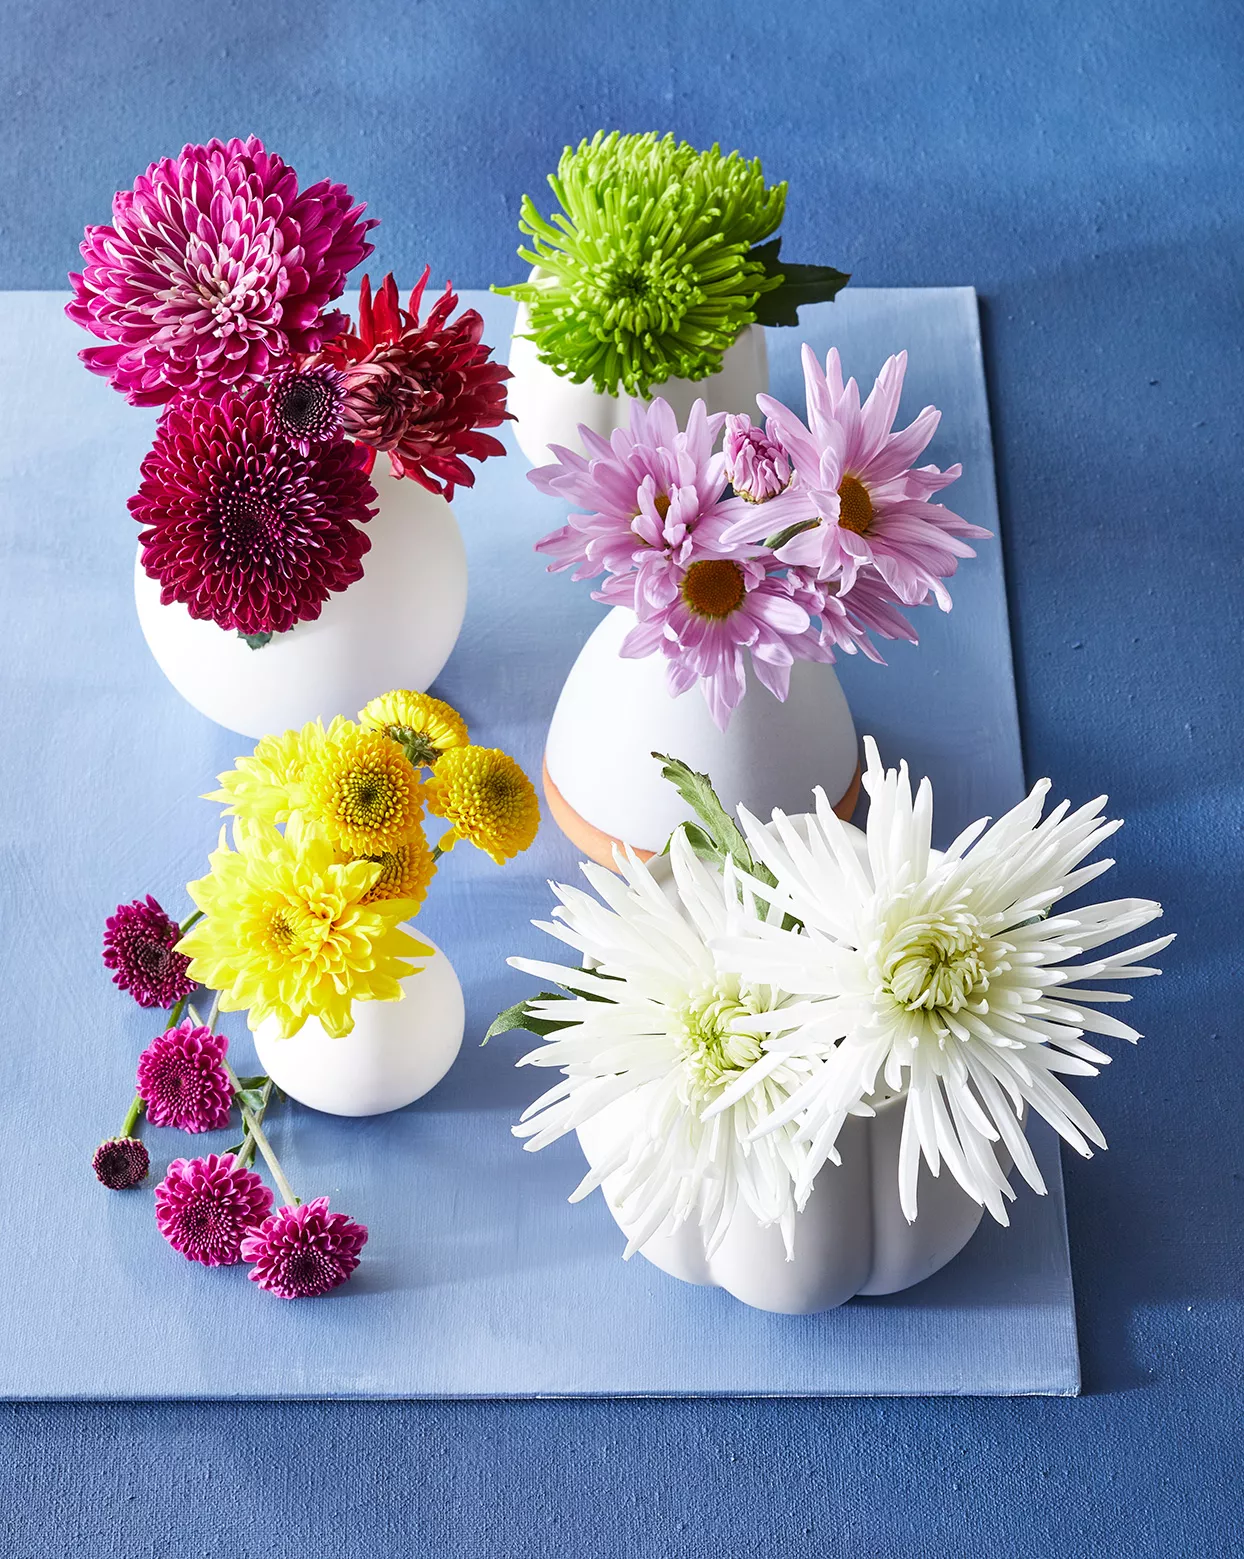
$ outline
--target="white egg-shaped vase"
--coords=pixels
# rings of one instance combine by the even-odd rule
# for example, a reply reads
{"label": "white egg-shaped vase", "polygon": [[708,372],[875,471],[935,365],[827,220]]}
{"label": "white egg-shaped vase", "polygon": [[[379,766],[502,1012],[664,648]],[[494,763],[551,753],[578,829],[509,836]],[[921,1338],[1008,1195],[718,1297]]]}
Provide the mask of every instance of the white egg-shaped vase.
{"label": "white egg-shaped vase", "polygon": [[[918,1217],[909,1224],[899,1202],[899,1149],[906,1096],[901,1094],[878,1104],[874,1117],[848,1117],[837,1143],[841,1164],[824,1166],[795,1225],[793,1260],[788,1260],[779,1227],[762,1225],[740,1198],[721,1242],[710,1256],[703,1231],[692,1216],[671,1233],[658,1232],[639,1248],[643,1256],[671,1276],[688,1283],[720,1287],[752,1308],[788,1314],[809,1314],[832,1309],[859,1295],[886,1295],[914,1286],[942,1268],[964,1248],[979,1225],[984,1209],[961,1188],[946,1168],[935,1178],[922,1163],[918,1186]],[[588,1163],[596,1164],[632,1135],[645,1104],[642,1091],[620,1100],[577,1129]],[[607,1206],[624,1233],[630,1233],[618,1209],[615,1175],[602,1183]],[[1001,1149],[998,1159],[1009,1172],[1010,1159]]]}
{"label": "white egg-shaped vase", "polygon": [[396,688],[424,691],[441,671],[460,633],[467,600],[467,561],[461,534],[449,503],[409,479],[396,479],[382,453],[371,476],[379,498],[378,512],[365,528],[371,545],[363,560],[364,577],[326,600],[318,619],[299,623],[255,650],[234,632],[191,617],[182,603],[162,604],[159,582],[147,576],[139,554],[135,566],[135,598],[140,626],[158,666],[184,699],[213,722],[250,738],[283,731],[318,717],[353,716],[372,696]]}
{"label": "white egg-shaped vase", "polygon": [[625,842],[645,858],[662,851],[673,829],[693,814],[662,774],[653,752],[670,755],[709,775],[728,811],[740,804],[766,818],[775,807],[792,814],[805,812],[815,787],[822,786],[841,817],[850,817],[860,790],[859,744],[849,707],[833,666],[803,661],[793,665],[788,699],[779,702],[753,678],[724,733],[714,722],[698,686],[675,698],[669,693],[663,656],[624,659],[618,651],[636,619],[628,608],[613,608],[590,635],[566,679],[551,722],[544,755],[544,787],[549,810],[562,831],[588,857],[612,868],[614,846]]}
{"label": "white egg-shaped vase", "polygon": [[[602,394],[589,382],[576,384],[540,361],[535,343],[524,334],[529,327],[526,305],[519,304],[509,356],[509,366],[513,377],[507,385],[507,408],[515,416],[514,433],[520,448],[534,466],[554,460],[548,445],[557,444],[583,453],[577,429],[581,423],[606,439],[615,428],[628,425],[630,401],[625,395]],[[704,399],[709,412],[754,412],[756,395],[769,390],[769,369],[764,326],[746,327],[723,355],[721,368],[714,374],[697,381],[675,378],[653,386],[649,395],[664,397],[683,426],[696,399]]]}
{"label": "white egg-shaped vase", "polygon": [[466,1015],[462,990],[451,962],[422,931],[418,937],[433,948],[433,955],[403,980],[402,1000],[357,1002],[352,1010],[356,1025],[350,1033],[337,1039],[327,1034],[317,1019],[309,1019],[295,1035],[282,1039],[277,1022],[270,1018],[251,1029],[260,1066],[282,1090],[304,1105],[329,1114],[356,1117],[376,1115],[399,1109],[424,1096],[445,1077],[461,1049]]}

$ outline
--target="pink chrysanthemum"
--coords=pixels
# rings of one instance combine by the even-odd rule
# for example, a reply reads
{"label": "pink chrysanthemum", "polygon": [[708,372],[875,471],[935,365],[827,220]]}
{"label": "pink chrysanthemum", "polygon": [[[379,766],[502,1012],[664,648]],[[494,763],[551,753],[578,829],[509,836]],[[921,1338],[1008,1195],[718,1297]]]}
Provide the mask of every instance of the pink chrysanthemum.
{"label": "pink chrysanthemum", "polygon": [[269,382],[264,402],[270,428],[277,437],[290,444],[304,456],[309,454],[312,446],[337,442],[342,436],[344,396],[344,379],[340,371],[326,365],[308,368],[286,367],[277,372]]}
{"label": "pink chrysanthemum", "polygon": [[192,1133],[221,1129],[228,1125],[232,1103],[232,1089],[222,1064],[228,1043],[226,1038],[188,1019],[153,1040],[140,1056],[137,1069],[137,1090],[144,1100],[148,1120],[154,1125],[177,1128]]}
{"label": "pink chrysanthemum", "polygon": [[783,448],[764,430],[754,427],[748,414],[731,414],[726,417],[726,428],[723,450],[731,484],[736,494],[751,503],[764,503],[780,494],[789,486],[792,476],[791,464]]}
{"label": "pink chrysanthemum", "polygon": [[838,581],[843,592],[850,592],[860,568],[872,565],[901,604],[919,605],[932,594],[944,611],[952,604],[942,580],[954,574],[960,558],[976,555],[963,539],[990,535],[929,498],[960,475],[958,465],[942,473],[933,466],[914,470],[914,462],[930,441],[941,417],[934,407],[925,407],[905,431],[892,431],[908,360],[905,352],[888,359],[862,407],[855,379],[843,383],[838,351],[830,349],[825,371],[808,345],[803,348],[808,427],[783,404],[764,394],[756,402],[767,415],[769,436],[781,443],[794,469],[794,480],[785,492],[760,506],[743,505],[726,533],[727,544],[775,538],[781,532],[790,538],[776,549],[781,561],[815,568],[819,577]]}
{"label": "pink chrysanthemum", "polygon": [[346,323],[343,315],[323,311],[342,291],[347,273],[373,251],[364,234],[374,225],[344,187],[325,180],[301,192],[294,171],[253,137],[185,146],[178,157],[161,159],[114,199],[112,225],[88,227],[81,248],[86,263],[83,272],[69,275],[75,294],[68,317],[110,344],[81,352],[88,368],[106,377],[136,405],[164,404],[179,393],[211,394],[262,379],[273,364],[296,354],[315,352]]}
{"label": "pink chrysanthemum", "polygon": [[112,1190],[125,1190],[138,1186],[147,1176],[150,1166],[148,1150],[139,1138],[119,1137],[103,1141],[94,1152],[92,1163],[94,1173],[101,1184]]}
{"label": "pink chrysanthemum", "polygon": [[153,896],[120,905],[106,922],[103,950],[103,963],[114,972],[112,981],[144,1008],[172,1006],[196,988],[196,983],[187,974],[190,958],[173,950],[181,935],[180,926],[169,917]]}
{"label": "pink chrysanthemum", "polygon": [[609,442],[582,425],[579,431],[587,456],[553,445],[557,462],[528,472],[536,488],[589,512],[571,515],[567,524],[538,543],[536,550],[553,559],[548,568],[554,572],[573,567],[576,580],[612,575],[596,597],[611,604],[660,609],[672,605],[678,590],[678,569],[689,562],[695,549],[717,548],[725,521],[721,501],[728,479],[724,455],[712,451],[725,419],[723,414],[708,415],[703,400],[694,404],[685,430],[680,430],[673,409],[659,396],[649,404],[631,402],[629,428],[615,430]]}
{"label": "pink chrysanthemum", "polygon": [[302,1205],[280,1207],[242,1241],[242,1258],[253,1264],[250,1279],[275,1296],[290,1299],[319,1296],[346,1282],[359,1264],[359,1253],[369,1237],[366,1227],[339,1213],[329,1213],[329,1198],[321,1197]]}
{"label": "pink chrysanthemum", "polygon": [[271,1207],[272,1193],[255,1172],[237,1166],[233,1154],[212,1155],[202,1159],[174,1160],[155,1192],[156,1221],[162,1235],[179,1253],[206,1266],[230,1265],[240,1261],[243,1238],[265,1219]]}
{"label": "pink chrysanthemum", "polygon": [[369,471],[376,451],[386,451],[395,476],[410,477],[429,490],[452,500],[456,485],[472,487],[476,477],[462,457],[478,460],[505,453],[501,441],[478,430],[509,421],[504,384],[511,376],[507,367],[491,360],[491,348],[482,343],[483,319],[473,308],[450,320],[459,300],[449,284],[421,324],[418,314],[431,269],[427,266],[403,310],[392,273],[387,276],[373,301],[369,277],[361,279],[358,331],[340,335],[326,346],[319,360],[342,370],[345,383],[344,427],[348,435],[369,448]]}
{"label": "pink chrysanthemum", "polygon": [[128,503],[133,516],[146,527],[140,534],[144,569],[161,584],[162,603],[183,602],[191,615],[246,634],[284,631],[298,621],[315,619],[331,592],[343,590],[363,575],[362,557],[371,544],[359,526],[373,516],[376,494],[365,472],[365,452],[344,440],[302,455],[271,433],[262,402],[227,393],[218,400],[178,400],[162,418],[153,447],[143,462],[141,489]]}

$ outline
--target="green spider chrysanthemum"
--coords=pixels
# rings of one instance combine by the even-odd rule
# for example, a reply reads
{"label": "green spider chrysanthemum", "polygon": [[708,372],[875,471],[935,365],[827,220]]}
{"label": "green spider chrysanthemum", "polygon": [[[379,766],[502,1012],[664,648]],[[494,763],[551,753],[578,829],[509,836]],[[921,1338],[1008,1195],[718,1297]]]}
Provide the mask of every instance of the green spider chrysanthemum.
{"label": "green spider chrysanthemum", "polygon": [[671,377],[699,380],[720,369],[723,353],[756,317],[757,299],[783,282],[749,253],[779,226],[784,212],[786,184],[767,186],[759,160],[746,161],[738,152],[699,151],[669,135],[602,133],[565,150],[549,183],[562,209],[547,220],[526,195],[519,226],[533,241],[518,253],[537,269],[529,281],[498,289],[527,303],[530,335],[542,361],[577,384],[590,379],[598,392],[642,395]]}

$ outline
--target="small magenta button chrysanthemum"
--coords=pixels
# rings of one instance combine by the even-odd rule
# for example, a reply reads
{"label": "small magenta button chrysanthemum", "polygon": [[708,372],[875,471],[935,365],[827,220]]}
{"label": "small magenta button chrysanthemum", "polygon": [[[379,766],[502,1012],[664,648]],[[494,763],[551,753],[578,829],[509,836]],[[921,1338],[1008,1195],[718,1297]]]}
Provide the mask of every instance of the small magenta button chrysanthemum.
{"label": "small magenta button chrysanthemum", "polygon": [[172,1162],[155,1193],[156,1221],[162,1235],[183,1256],[207,1266],[236,1264],[240,1259],[244,1235],[263,1222],[271,1207],[272,1193],[255,1172],[238,1167],[232,1154]]}
{"label": "small magenta button chrysanthemum", "polygon": [[225,1128],[229,1122],[233,1093],[222,1063],[228,1043],[226,1038],[188,1020],[153,1040],[138,1060],[137,1088],[146,1105],[147,1118],[152,1125],[172,1127],[194,1133]]}
{"label": "small magenta button chrysanthemum", "polygon": [[170,1007],[195,989],[195,982],[187,975],[190,959],[174,950],[182,931],[152,896],[119,906],[106,923],[102,962],[113,972],[113,983],[129,993],[141,1007]]}
{"label": "small magenta button chrysanthemum", "polygon": [[261,1226],[246,1236],[241,1245],[242,1259],[253,1264],[250,1279],[275,1296],[290,1299],[319,1296],[348,1281],[359,1264],[359,1253],[369,1237],[366,1227],[349,1219],[345,1214],[329,1212],[329,1198],[319,1197],[303,1205],[283,1207],[272,1213]]}
{"label": "small magenta button chrysanthemum", "polygon": [[284,368],[272,377],[265,398],[265,406],[272,431],[304,455],[309,454],[312,445],[332,443],[341,437],[344,396],[344,379],[339,371],[326,365],[304,369]]}
{"label": "small magenta button chrysanthemum", "polygon": [[123,1136],[106,1140],[96,1149],[92,1162],[94,1173],[101,1184],[112,1190],[122,1190],[134,1188],[144,1180],[150,1169],[149,1153],[144,1144],[137,1138]]}

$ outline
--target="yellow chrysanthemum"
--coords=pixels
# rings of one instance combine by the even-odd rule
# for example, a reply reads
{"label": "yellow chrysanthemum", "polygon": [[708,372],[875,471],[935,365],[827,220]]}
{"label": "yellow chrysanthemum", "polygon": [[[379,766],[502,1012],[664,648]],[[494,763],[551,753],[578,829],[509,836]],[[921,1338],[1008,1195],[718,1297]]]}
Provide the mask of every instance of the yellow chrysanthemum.
{"label": "yellow chrysanthemum", "polygon": [[310,820],[323,828],[328,837],[352,857],[374,857],[395,849],[409,836],[424,814],[423,784],[401,748],[377,730],[361,730],[348,721],[332,740],[324,742],[306,764],[301,784],[302,806]]}
{"label": "yellow chrysanthemum", "polygon": [[444,701],[416,692],[395,690],[371,700],[359,715],[360,723],[366,728],[382,730],[387,736],[401,744],[411,762],[418,767],[434,768],[438,759],[447,750],[468,745],[468,733],[466,725],[460,714]]}
{"label": "yellow chrysanthemum", "polygon": [[221,789],[206,795],[204,799],[225,803],[226,814],[261,822],[278,823],[287,820],[297,803],[298,788],[309,761],[327,742],[334,740],[349,723],[342,716],[334,717],[326,732],[321,721],[317,720],[277,736],[264,736],[248,757],[238,757],[234,768],[219,775]]}
{"label": "yellow chrysanthemum", "polygon": [[403,899],[421,907],[437,868],[434,856],[420,825],[409,836],[392,850],[366,859],[380,866],[380,872],[363,902],[369,903],[388,899]]}
{"label": "yellow chrysanthemum", "polygon": [[326,837],[294,820],[284,836],[272,827],[251,824],[235,830],[236,849],[230,849],[223,834],[210,858],[211,874],[187,885],[191,897],[204,916],[178,943],[178,950],[189,955],[191,977],[220,992],[222,1010],[249,1009],[252,1025],[274,1015],[285,1037],[293,1036],[312,1015],[336,1038],[349,1033],[355,1024],[350,1007],[354,1001],[399,999],[403,994],[401,979],[416,969],[406,958],[430,956],[432,950],[399,927],[418,907],[404,899],[367,902],[378,871],[372,862],[342,863]]}
{"label": "yellow chrysanthemum", "polygon": [[539,803],[533,786],[521,767],[503,751],[472,746],[454,748],[444,754],[426,788],[429,807],[437,815],[448,820],[453,827],[440,842],[442,850],[450,848],[458,837],[467,840],[501,863],[531,846],[539,826]]}

